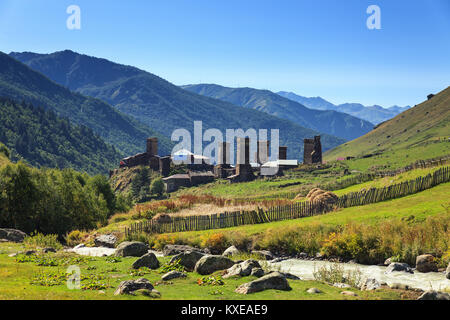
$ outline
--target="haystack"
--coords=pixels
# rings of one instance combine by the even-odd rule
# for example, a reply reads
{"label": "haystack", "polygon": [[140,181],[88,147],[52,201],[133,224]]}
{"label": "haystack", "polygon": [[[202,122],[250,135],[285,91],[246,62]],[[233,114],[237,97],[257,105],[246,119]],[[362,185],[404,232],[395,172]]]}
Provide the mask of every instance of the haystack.
{"label": "haystack", "polygon": [[314,188],[308,193],[307,198],[310,202],[322,202],[330,205],[335,204],[338,200],[338,196],[335,194],[331,192],[322,190],[318,188]]}
{"label": "haystack", "polygon": [[172,221],[170,215],[162,213],[160,213],[151,219],[155,222],[158,223],[171,223]]}

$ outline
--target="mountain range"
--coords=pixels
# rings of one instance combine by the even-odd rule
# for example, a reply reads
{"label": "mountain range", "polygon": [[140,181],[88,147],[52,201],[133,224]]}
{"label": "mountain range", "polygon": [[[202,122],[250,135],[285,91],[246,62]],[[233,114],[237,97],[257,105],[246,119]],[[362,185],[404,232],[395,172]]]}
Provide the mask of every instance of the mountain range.
{"label": "mountain range", "polygon": [[0,52],[0,96],[12,99],[16,101],[23,101],[56,113],[59,117],[69,119],[74,125],[83,125],[90,128],[107,142],[115,147],[122,155],[133,154],[145,149],[145,139],[150,136],[156,136],[160,138],[162,152],[170,152],[172,143],[168,138],[158,133],[154,130],[129,116],[125,115],[101,100],[76,93],[52,81],[42,74],[32,69],[20,62],[5,54]]}
{"label": "mountain range", "polygon": [[30,164],[37,167],[64,168],[68,167],[93,174],[101,173],[105,174],[119,162],[121,155],[114,148],[106,143],[89,128],[84,126],[75,126],[66,119],[59,118],[53,111],[35,107],[31,104],[21,103],[0,97],[0,141],[4,143],[11,152],[10,159],[14,161],[24,159]]}
{"label": "mountain range", "polygon": [[332,110],[321,111],[308,108],[301,104],[286,98],[267,90],[261,90],[250,88],[231,88],[213,84],[197,84],[181,86],[183,89],[212,98],[229,102],[239,106],[260,111],[291,121],[300,125],[317,131],[327,133],[348,140],[352,140],[367,133],[373,128],[373,124],[350,115]]}
{"label": "mountain range", "polygon": [[[210,98],[187,91],[151,73],[129,66],[118,64],[107,60],[76,53],[68,50],[47,54],[40,54],[27,52],[21,53],[11,53],[10,56],[49,78],[53,81],[66,88],[65,92],[90,102],[101,103],[104,108],[111,105],[115,110],[116,114],[125,115],[139,123],[141,128],[148,128],[169,138],[175,129],[184,128],[193,133],[193,121],[203,121],[203,129],[216,128],[224,132],[225,129],[280,129],[280,136],[281,144],[288,146],[288,157],[301,160],[303,151],[303,139],[321,134],[324,150],[330,149],[344,142],[344,139],[299,125],[299,124],[256,110],[240,107],[228,102]],[[94,122],[98,121],[99,117],[90,117]],[[74,110],[78,115],[80,110]],[[65,112],[64,116],[71,116]],[[140,139],[141,135],[135,135]]]}
{"label": "mountain range", "polygon": [[300,103],[309,108],[319,110],[331,110],[346,113],[361,119],[366,120],[376,125],[392,118],[410,108],[410,106],[401,107],[397,106],[393,106],[388,108],[384,108],[378,105],[369,106],[365,106],[359,103],[346,103],[338,105],[335,105],[328,101],[320,97],[304,97],[291,92],[279,91],[277,94],[288,99]]}

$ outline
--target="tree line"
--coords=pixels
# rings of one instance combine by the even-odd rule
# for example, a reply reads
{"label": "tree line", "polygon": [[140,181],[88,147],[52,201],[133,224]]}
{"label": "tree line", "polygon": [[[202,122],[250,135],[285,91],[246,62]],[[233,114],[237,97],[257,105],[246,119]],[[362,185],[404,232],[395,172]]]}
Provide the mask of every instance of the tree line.
{"label": "tree line", "polygon": [[40,169],[31,167],[20,160],[18,163],[10,163],[0,167],[0,227],[15,228],[28,233],[36,231],[48,234],[58,234],[60,237],[73,230],[90,230],[106,224],[108,218],[116,212],[129,210],[130,203],[123,197],[114,193],[107,178],[101,175],[91,177],[87,174],[78,172],[72,169]]}

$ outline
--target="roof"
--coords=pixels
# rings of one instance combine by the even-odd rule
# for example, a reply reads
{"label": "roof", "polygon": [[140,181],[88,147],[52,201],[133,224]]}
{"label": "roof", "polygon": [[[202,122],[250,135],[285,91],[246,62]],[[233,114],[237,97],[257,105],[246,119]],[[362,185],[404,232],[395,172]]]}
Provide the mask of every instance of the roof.
{"label": "roof", "polygon": [[189,174],[176,174],[165,178],[163,178],[163,181],[174,180],[190,180],[190,178]]}
{"label": "roof", "polygon": [[286,166],[298,166],[298,160],[277,160],[275,161],[271,161],[267,162],[262,165],[264,167],[269,167]]}

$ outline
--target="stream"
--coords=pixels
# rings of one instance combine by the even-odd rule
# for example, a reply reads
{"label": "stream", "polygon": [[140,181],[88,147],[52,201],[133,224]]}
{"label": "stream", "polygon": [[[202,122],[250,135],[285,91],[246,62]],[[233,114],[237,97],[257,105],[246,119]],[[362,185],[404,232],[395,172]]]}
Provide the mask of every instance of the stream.
{"label": "stream", "polygon": [[[345,271],[359,270],[361,272],[363,279],[371,278],[376,280],[381,283],[385,282],[386,284],[390,285],[395,283],[399,284],[408,285],[409,287],[424,290],[436,290],[441,291],[445,289],[450,289],[450,280],[446,279],[444,272],[436,272],[422,273],[415,271],[414,274],[396,271],[386,274],[386,267],[373,265],[372,266],[349,263],[338,263],[343,266]],[[290,273],[299,277],[304,280],[314,280],[314,271],[324,266],[329,266],[335,263],[326,261],[315,261],[295,259],[290,259],[279,262],[271,263],[269,261],[269,268],[273,270]]]}

